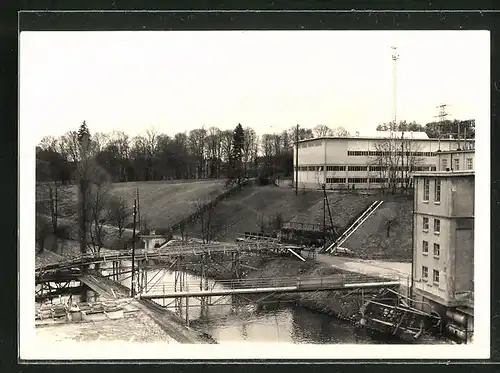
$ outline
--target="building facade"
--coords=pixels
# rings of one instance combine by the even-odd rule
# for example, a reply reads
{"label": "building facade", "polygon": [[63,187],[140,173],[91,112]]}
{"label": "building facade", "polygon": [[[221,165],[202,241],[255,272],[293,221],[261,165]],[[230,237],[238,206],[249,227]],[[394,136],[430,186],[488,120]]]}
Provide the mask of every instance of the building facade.
{"label": "building facade", "polygon": [[436,165],[437,171],[451,171],[470,170],[474,170],[475,166],[475,151],[471,149],[465,149],[467,150],[443,151],[437,153]]}
{"label": "building facade", "polygon": [[473,333],[474,285],[474,168],[461,170],[475,160],[473,152],[460,151],[443,152],[437,156],[437,166],[442,165],[443,159],[451,160],[458,159],[458,171],[449,169],[415,173],[413,177],[414,181],[414,207],[412,285],[412,291],[414,299],[429,306],[443,317],[447,331],[462,340],[470,339]]}
{"label": "building facade", "polygon": [[[400,178],[406,178],[412,172],[434,170],[436,166],[436,155],[439,150],[444,151],[455,150],[461,146],[456,139],[429,139],[425,133],[415,132],[398,133],[378,132],[378,136],[330,137],[325,137],[303,140],[298,142],[298,171],[296,159],[296,147],[294,151],[294,174],[298,173],[298,188],[317,189],[324,183],[327,189],[340,189],[353,188],[364,189],[379,188],[387,186],[389,177],[398,178],[397,182],[401,182]],[[391,175],[387,172],[390,163],[395,174]],[[473,141],[467,141],[468,147],[473,148]]]}

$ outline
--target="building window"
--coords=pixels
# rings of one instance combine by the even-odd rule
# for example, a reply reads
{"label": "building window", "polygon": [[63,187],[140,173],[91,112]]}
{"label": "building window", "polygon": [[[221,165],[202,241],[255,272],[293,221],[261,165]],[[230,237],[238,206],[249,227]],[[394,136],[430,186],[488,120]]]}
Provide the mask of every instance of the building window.
{"label": "building window", "polygon": [[436,171],[436,166],[431,166],[430,169],[432,171]]}
{"label": "building window", "polygon": [[472,158],[467,158],[466,161],[466,166],[467,170],[472,170],[473,168],[473,162]]}
{"label": "building window", "polygon": [[453,170],[454,170],[458,171],[459,169],[459,159],[453,159]]}
{"label": "building window", "polygon": [[336,177],[328,178],[327,176],[326,181],[327,184],[338,183],[345,183],[346,178],[334,178]]}
{"label": "building window", "polygon": [[423,184],[424,191],[423,194],[423,200],[425,201],[429,201],[429,179],[424,179]]}
{"label": "building window", "polygon": [[428,241],[423,241],[422,244],[422,251],[424,255],[428,255]]}
{"label": "building window", "polygon": [[446,171],[447,167],[448,167],[448,163],[446,158],[443,158],[441,161],[442,166],[442,170],[445,171]]}
{"label": "building window", "polygon": [[367,171],[367,166],[348,166],[348,171]]}
{"label": "building window", "polygon": [[440,220],[438,219],[434,219],[434,234],[439,234],[440,232]]}
{"label": "building window", "polygon": [[328,171],[345,171],[345,166],[339,166],[329,165],[331,166],[327,166],[326,169]]}
{"label": "building window", "polygon": [[439,271],[437,270],[433,270],[433,282],[437,284],[439,284]]}
{"label": "building window", "polygon": [[427,217],[423,217],[423,230],[424,232],[428,232],[429,230],[429,218]]}
{"label": "building window", "polygon": [[435,182],[435,191],[434,202],[440,202],[441,192],[441,181],[440,179],[436,179]]}
{"label": "building window", "polygon": [[368,179],[366,178],[348,178],[348,183],[350,184],[363,183],[367,183],[368,181]]}
{"label": "building window", "polygon": [[308,166],[308,171],[316,171],[316,166]]}
{"label": "building window", "polygon": [[381,172],[382,171],[386,168],[382,166],[370,166],[369,169],[371,171]]}
{"label": "building window", "polygon": [[440,255],[440,245],[436,243],[434,243],[433,248],[433,253],[434,257],[439,257]]}
{"label": "building window", "polygon": [[422,266],[422,279],[425,281],[427,281],[428,277],[428,267],[424,266]]}
{"label": "building window", "polygon": [[386,183],[387,181],[387,179],[385,178],[370,178],[369,181],[371,183]]}

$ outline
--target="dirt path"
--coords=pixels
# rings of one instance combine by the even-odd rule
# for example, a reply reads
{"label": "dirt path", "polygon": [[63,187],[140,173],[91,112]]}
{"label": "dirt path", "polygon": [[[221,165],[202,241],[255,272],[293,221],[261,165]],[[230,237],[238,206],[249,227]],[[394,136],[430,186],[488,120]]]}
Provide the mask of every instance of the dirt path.
{"label": "dirt path", "polygon": [[366,260],[354,258],[350,258],[335,256],[327,254],[319,254],[315,257],[317,261],[337,268],[355,272],[374,275],[387,274],[394,274],[404,276],[411,276],[411,263],[403,262],[392,262],[376,260]]}

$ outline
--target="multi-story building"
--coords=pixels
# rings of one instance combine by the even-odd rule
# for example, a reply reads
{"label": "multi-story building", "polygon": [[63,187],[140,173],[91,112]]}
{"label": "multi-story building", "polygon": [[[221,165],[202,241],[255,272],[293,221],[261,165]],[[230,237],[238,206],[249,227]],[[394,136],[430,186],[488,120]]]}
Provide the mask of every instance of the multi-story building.
{"label": "multi-story building", "polygon": [[437,157],[436,164],[437,171],[451,171],[470,170],[474,170],[475,156],[475,151],[472,149],[467,149],[463,150],[443,151],[437,153]]}
{"label": "multi-story building", "polygon": [[[392,161],[396,175],[408,176],[409,172],[430,170],[435,169],[437,152],[455,150],[461,146],[456,139],[431,139],[423,132],[391,132],[379,131],[370,136],[322,137],[298,141],[298,188],[307,188],[318,189],[324,183],[328,189],[358,188],[363,189],[378,188],[387,185],[388,180],[387,167]],[[472,149],[474,145],[473,141],[467,140],[467,148]],[[294,167],[297,166],[295,153],[297,149],[294,149]]]}
{"label": "multi-story building", "polygon": [[[463,340],[470,339],[473,332],[474,255],[474,154],[471,150],[441,151],[437,156],[436,171],[414,173],[414,209],[412,283],[413,299],[428,305],[442,316],[446,326],[446,330]],[[454,169],[449,168],[448,160],[454,165]]]}

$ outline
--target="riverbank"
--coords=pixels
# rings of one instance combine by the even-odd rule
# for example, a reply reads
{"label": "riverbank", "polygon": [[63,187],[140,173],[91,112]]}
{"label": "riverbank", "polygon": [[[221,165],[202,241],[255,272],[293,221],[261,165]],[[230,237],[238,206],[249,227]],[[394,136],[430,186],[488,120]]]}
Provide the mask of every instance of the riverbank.
{"label": "riverbank", "polygon": [[[254,254],[248,254],[240,258],[240,273],[242,278],[249,279],[259,279],[263,280],[281,277],[313,276],[317,277],[338,274],[347,274],[351,272],[311,259],[303,262],[291,257],[264,257]],[[292,302],[296,305],[309,310],[336,317],[341,320],[351,321],[359,310],[364,301],[363,297],[367,295],[368,291],[363,295],[359,293],[347,294],[343,292],[319,291],[310,293],[278,294],[273,295],[272,299]],[[215,280],[226,280],[234,278],[231,268],[231,255],[217,258],[219,263],[226,261],[224,265],[220,264],[207,266],[205,275]],[[201,275],[201,265],[193,263],[184,265],[185,271],[195,275]],[[186,257],[183,261],[188,262],[192,258]]]}

